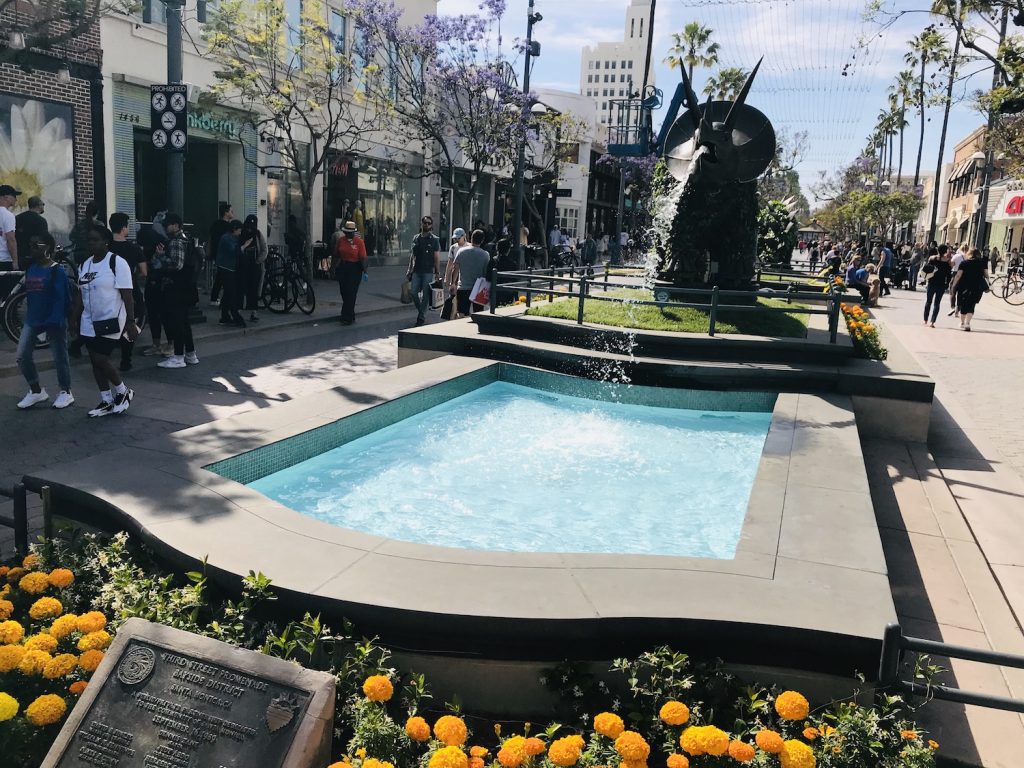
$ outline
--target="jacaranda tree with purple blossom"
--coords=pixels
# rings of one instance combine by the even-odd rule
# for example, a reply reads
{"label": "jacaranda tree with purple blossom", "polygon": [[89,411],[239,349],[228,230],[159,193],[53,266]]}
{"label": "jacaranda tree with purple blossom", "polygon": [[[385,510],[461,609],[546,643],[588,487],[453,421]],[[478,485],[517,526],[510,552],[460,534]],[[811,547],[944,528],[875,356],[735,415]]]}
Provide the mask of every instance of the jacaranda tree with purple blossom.
{"label": "jacaranda tree with purple blossom", "polygon": [[[423,174],[449,180],[454,198],[453,222],[467,224],[473,198],[484,186],[486,174],[510,170],[516,160],[516,148],[528,129],[529,119],[524,117],[524,96],[517,85],[510,63],[503,57],[492,35],[504,10],[504,0],[484,0],[479,13],[450,16],[427,15],[421,20],[402,19],[402,11],[390,0],[354,0],[346,6],[355,20],[357,40],[369,61],[379,68],[377,77],[366,78],[370,97],[385,105],[388,132],[398,144],[415,146],[424,156]],[[454,183],[459,169],[468,173],[468,184]]]}

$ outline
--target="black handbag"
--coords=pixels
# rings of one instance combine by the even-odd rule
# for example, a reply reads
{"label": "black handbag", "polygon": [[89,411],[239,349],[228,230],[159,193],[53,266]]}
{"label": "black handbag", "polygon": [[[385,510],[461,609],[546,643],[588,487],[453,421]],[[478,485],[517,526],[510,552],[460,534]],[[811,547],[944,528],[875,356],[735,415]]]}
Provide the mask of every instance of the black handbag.
{"label": "black handbag", "polygon": [[96,336],[107,336],[117,334],[121,332],[121,328],[119,318],[115,317],[104,320],[93,320],[93,326]]}

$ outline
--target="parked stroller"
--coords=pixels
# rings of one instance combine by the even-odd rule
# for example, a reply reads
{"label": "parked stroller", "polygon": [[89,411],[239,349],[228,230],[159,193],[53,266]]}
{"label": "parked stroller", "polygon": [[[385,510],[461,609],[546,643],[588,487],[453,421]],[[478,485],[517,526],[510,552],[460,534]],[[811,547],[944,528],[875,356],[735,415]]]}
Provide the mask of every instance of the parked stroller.
{"label": "parked stroller", "polygon": [[910,289],[910,261],[907,259],[898,262],[893,269],[891,279],[891,286],[902,289]]}

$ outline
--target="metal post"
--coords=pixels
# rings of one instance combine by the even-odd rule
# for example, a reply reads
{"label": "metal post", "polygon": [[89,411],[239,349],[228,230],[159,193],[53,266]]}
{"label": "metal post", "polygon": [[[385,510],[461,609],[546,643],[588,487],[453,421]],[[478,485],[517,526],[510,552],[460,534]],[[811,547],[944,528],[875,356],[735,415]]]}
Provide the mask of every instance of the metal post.
{"label": "metal post", "polygon": [[53,539],[52,500],[51,491],[50,486],[46,485],[41,487],[41,493],[43,517],[43,526],[44,540],[49,541]]}
{"label": "metal post", "polygon": [[[975,234],[975,247],[982,250],[983,259],[987,261],[988,257],[988,245],[985,238],[985,230],[993,165],[994,153],[990,148],[985,150],[985,164],[983,172],[977,230]],[[1001,17],[999,45],[1001,47],[1005,39],[1008,19],[1008,7],[1003,6]],[[986,131],[986,143],[996,125],[999,115],[994,109],[990,109]],[[1000,86],[1000,70],[996,68],[993,74],[993,90]]]}
{"label": "metal post", "polygon": [[577,324],[582,325],[584,321],[584,308],[585,298],[587,291],[587,278],[584,272],[581,276],[579,284],[579,295],[577,319]]}
{"label": "metal post", "polygon": [[[523,268],[525,254],[521,245],[522,213],[524,190],[525,156],[526,148],[526,136],[525,129],[519,139],[517,162],[515,168],[514,203],[512,225],[513,246],[515,250],[516,262],[519,269]],[[529,96],[530,90],[531,59],[533,52],[532,30],[535,22],[540,20],[539,16],[534,14],[534,0],[529,0],[528,9],[528,20],[524,62],[522,123],[524,127],[530,114]],[[546,238],[546,233],[541,233],[542,238]]]}
{"label": "metal post", "polygon": [[715,335],[716,327],[716,316],[719,299],[719,286],[715,285],[712,290],[712,300],[710,312],[709,329],[709,335],[713,337]]}
{"label": "metal post", "polygon": [[28,553],[27,495],[26,486],[22,483],[15,483],[13,490],[13,516],[15,536],[15,548],[17,552],[23,555]]}
{"label": "metal post", "polygon": [[899,624],[888,624],[884,633],[878,675],[879,683],[884,686],[892,685],[897,682],[899,675],[899,668],[902,652],[902,631]]}
{"label": "metal post", "polygon": [[[183,77],[182,24],[181,12],[184,5],[183,0],[165,0],[167,16],[167,84],[181,84]],[[184,216],[184,163],[185,157],[183,152],[166,151],[167,169],[167,210]]]}
{"label": "metal post", "polygon": [[611,251],[612,256],[611,263],[617,265],[622,265],[622,254],[621,233],[624,228],[624,203],[626,171],[624,158],[622,159],[619,166],[620,170],[620,181],[618,195],[618,201],[616,219],[616,232],[615,230]]}
{"label": "metal post", "polygon": [[839,316],[839,304],[833,289],[830,293],[830,297],[828,301],[828,309],[829,313],[828,318],[829,325],[830,343],[835,344],[837,339]]}

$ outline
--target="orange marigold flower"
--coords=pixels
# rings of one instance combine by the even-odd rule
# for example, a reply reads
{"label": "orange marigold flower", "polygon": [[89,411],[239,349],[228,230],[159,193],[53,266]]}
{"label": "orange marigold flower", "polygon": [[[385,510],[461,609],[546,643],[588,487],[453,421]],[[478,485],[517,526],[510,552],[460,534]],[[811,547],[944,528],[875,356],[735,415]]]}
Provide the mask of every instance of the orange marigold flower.
{"label": "orange marigold flower", "polygon": [[74,581],[74,574],[71,570],[63,568],[59,568],[51,570],[47,577],[50,585],[54,587],[62,589],[71,585]]}
{"label": "orange marigold flower", "polygon": [[919,737],[915,730],[911,730],[905,729],[906,730],[901,730],[900,735],[904,740],[915,740]]}
{"label": "orange marigold flower", "polygon": [[468,761],[468,768],[485,768],[485,762],[483,758],[479,757],[470,757]]}
{"label": "orange marigold flower", "polygon": [[23,558],[22,565],[26,570],[32,570],[38,567],[40,563],[40,556],[36,553],[30,553]]}
{"label": "orange marigold flower", "polygon": [[102,661],[105,655],[103,651],[99,650],[88,650],[80,655],[78,662],[80,668],[84,671],[90,673],[95,671]]}
{"label": "orange marigold flower", "polygon": [[525,740],[524,745],[524,749],[527,756],[532,757],[545,753],[546,748],[545,743],[540,739],[536,737],[530,737]]}
{"label": "orange marigold flower", "polygon": [[372,758],[363,759],[362,768],[395,768],[395,766],[390,762]]}
{"label": "orange marigold flower", "polygon": [[468,768],[469,760],[467,756],[460,747],[452,746],[445,746],[435,751],[428,762],[428,768]]}
{"label": "orange marigold flower", "polygon": [[756,753],[754,747],[742,741],[734,740],[729,743],[728,750],[728,755],[738,762],[749,762],[754,759]]}
{"label": "orange marigold flower", "polygon": [[597,715],[594,719],[594,730],[599,734],[608,738],[615,739],[625,730],[625,726],[621,717],[616,714],[609,712],[604,712]]}
{"label": "orange marigold flower", "polygon": [[82,636],[79,640],[77,646],[79,651],[98,650],[102,650],[108,647],[112,639],[110,635],[104,630],[100,630],[95,632],[91,632]]}
{"label": "orange marigold flower", "polygon": [[416,716],[409,718],[405,725],[405,731],[411,740],[418,742],[427,742],[430,738],[430,727],[424,718]]}
{"label": "orange marigold flower", "polygon": [[43,670],[43,677],[51,680],[70,675],[77,668],[78,658],[73,654],[60,654],[47,663]]}
{"label": "orange marigold flower", "polygon": [[74,695],[81,695],[85,690],[88,684],[84,681],[77,681],[72,683],[69,687],[69,692]]}
{"label": "orange marigold flower", "polygon": [[690,711],[686,704],[674,700],[668,702],[661,707],[659,713],[660,719],[668,725],[677,726],[683,725],[688,722],[690,715]]}
{"label": "orange marigold flower", "polygon": [[41,675],[46,666],[52,659],[51,655],[45,651],[39,650],[26,650],[21,660],[18,665],[18,670],[24,675]]}
{"label": "orange marigold flower", "polygon": [[5,645],[0,645],[0,673],[7,673],[17,668],[27,650],[23,646],[15,644],[7,644]]}
{"label": "orange marigold flower", "polygon": [[84,634],[96,632],[105,628],[107,621],[105,616],[100,611],[92,611],[78,616],[77,629]]}
{"label": "orange marigold flower", "polygon": [[802,742],[794,739],[785,741],[783,748],[779,755],[781,768],[816,768],[816,759],[811,748]]}
{"label": "orange marigold flower", "polygon": [[468,732],[465,723],[461,718],[450,715],[445,715],[438,719],[434,726],[434,735],[447,746],[457,746],[461,747],[465,742],[468,736]]}
{"label": "orange marigold flower", "polygon": [[54,694],[45,694],[33,701],[25,710],[25,718],[33,725],[41,727],[56,723],[63,717],[66,711],[66,704],[62,698]]}
{"label": "orange marigold flower", "polygon": [[500,765],[504,768],[519,768],[526,761],[527,755],[525,749],[525,739],[519,735],[506,740],[497,753],[497,759]]}
{"label": "orange marigold flower", "polygon": [[352,768],[351,764],[347,760],[338,761],[333,763],[328,766],[328,768]]}
{"label": "orange marigold flower", "polygon": [[680,746],[684,752],[694,756],[707,754],[717,756],[723,755],[728,750],[729,742],[728,734],[714,726],[690,726],[684,730],[680,737]]}
{"label": "orange marigold flower", "polygon": [[779,733],[771,730],[760,730],[755,737],[755,742],[759,748],[766,752],[774,754],[778,754],[782,751],[784,744],[783,740]]}
{"label": "orange marigold flower", "polygon": [[60,640],[77,630],[77,625],[78,617],[73,614],[65,614],[55,619],[47,631],[50,635]]}
{"label": "orange marigold flower", "polygon": [[25,634],[24,628],[19,622],[12,620],[0,621],[0,644],[17,644],[21,642]]}
{"label": "orange marigold flower", "polygon": [[385,675],[374,675],[367,678],[363,684],[362,689],[367,698],[376,702],[385,702],[391,699],[393,695],[394,689],[390,680]]}
{"label": "orange marigold flower", "polygon": [[6,575],[7,582],[12,585],[18,584],[19,580],[29,571],[22,567],[15,567],[9,569]]}
{"label": "orange marigold flower", "polygon": [[63,611],[63,607],[60,601],[51,597],[41,597],[33,603],[29,610],[29,616],[33,619],[40,620],[58,617]]}
{"label": "orange marigold flower", "polygon": [[802,734],[805,739],[809,741],[813,741],[821,735],[818,729],[814,727],[808,727],[803,730]]}
{"label": "orange marigold flower", "polygon": [[650,748],[648,744],[639,733],[632,731],[625,731],[617,737],[614,745],[617,751],[624,760],[637,761],[646,761],[650,753]]}
{"label": "orange marigold flower", "polygon": [[667,761],[667,768],[689,768],[689,761],[687,757],[681,754],[675,753],[668,756]]}
{"label": "orange marigold flower", "polygon": [[567,768],[576,764],[581,757],[582,749],[581,739],[577,736],[569,736],[554,741],[548,749],[548,756],[552,763],[561,768]]}
{"label": "orange marigold flower", "polygon": [[36,634],[25,639],[24,646],[27,650],[42,650],[51,653],[56,650],[58,644],[57,639],[48,634]]}
{"label": "orange marigold flower", "polygon": [[928,747],[933,751],[938,750],[939,748],[939,744],[937,741],[933,740],[928,740]]}
{"label": "orange marigold flower", "polygon": [[4,621],[10,618],[13,613],[14,607],[12,602],[4,599],[0,599],[0,621]]}
{"label": "orange marigold flower", "polygon": [[469,753],[471,757],[476,757],[481,758],[486,756],[489,754],[489,750],[487,748],[480,746],[471,746]]}
{"label": "orange marigold flower", "polygon": [[646,760],[623,760],[620,764],[619,768],[648,768],[648,764]]}
{"label": "orange marigold flower", "polygon": [[806,718],[809,712],[809,702],[803,695],[795,691],[785,691],[778,696],[775,701],[775,708],[778,714],[784,719],[793,721],[802,720]]}
{"label": "orange marigold flower", "polygon": [[28,594],[42,594],[50,585],[47,574],[39,572],[29,572],[18,581],[18,587]]}

